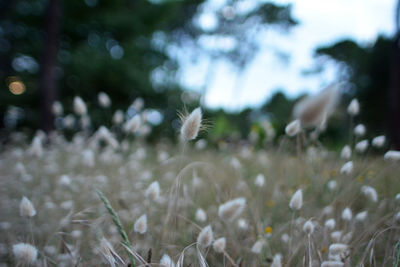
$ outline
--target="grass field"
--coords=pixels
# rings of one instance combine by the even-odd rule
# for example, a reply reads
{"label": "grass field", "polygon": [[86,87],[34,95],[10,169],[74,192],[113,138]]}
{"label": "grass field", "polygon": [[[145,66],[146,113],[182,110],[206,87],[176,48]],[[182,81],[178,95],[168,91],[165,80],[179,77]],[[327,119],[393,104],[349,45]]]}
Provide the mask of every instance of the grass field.
{"label": "grass field", "polygon": [[[296,147],[296,139],[285,137],[281,147],[269,150],[255,150],[250,146],[223,146],[219,149],[213,148],[196,149],[191,142],[184,146],[165,144],[149,146],[140,141],[129,143],[125,141],[115,148],[109,145],[94,145],[93,140],[77,135],[72,142],[67,142],[62,135],[52,135],[50,145],[32,144],[17,140],[6,146],[0,156],[0,261],[5,266],[30,264],[34,266],[125,266],[130,265],[141,266],[322,266],[395,266],[399,256],[399,241],[400,201],[396,195],[400,192],[399,167],[398,162],[382,159],[385,151],[371,148],[364,154],[352,154],[353,169],[341,170],[347,160],[340,159],[340,153],[326,151],[322,146],[311,146],[300,151],[290,150]],[[21,242],[33,245],[37,250],[37,257],[31,262],[33,251],[18,254],[14,245]],[[293,199],[297,208],[289,207],[292,196],[300,188],[302,192],[302,199]],[[108,199],[111,207],[106,208],[98,192]],[[112,215],[113,210],[121,223],[121,228],[117,227]],[[20,201],[25,195],[35,207]],[[222,211],[220,205],[239,198],[233,205],[228,203]]]}

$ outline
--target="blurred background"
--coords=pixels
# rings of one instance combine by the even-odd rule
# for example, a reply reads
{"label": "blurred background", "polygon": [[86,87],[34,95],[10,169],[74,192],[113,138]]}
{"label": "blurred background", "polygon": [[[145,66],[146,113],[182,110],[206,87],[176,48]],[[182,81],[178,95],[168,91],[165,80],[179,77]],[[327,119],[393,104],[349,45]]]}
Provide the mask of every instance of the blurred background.
{"label": "blurred background", "polygon": [[[89,115],[85,120],[86,128],[94,131],[100,126],[114,127],[112,118],[117,110],[121,110],[125,121],[134,116],[143,102],[149,129],[146,139],[151,142],[162,137],[175,138],[179,127],[177,112],[185,107],[189,110],[201,105],[211,125],[207,137],[211,143],[249,140],[260,146],[277,143],[291,117],[292,109],[295,103],[307,94],[312,94],[335,82],[343,82],[343,93],[338,110],[329,121],[327,130],[321,137],[329,147],[338,147],[348,141],[350,120],[345,111],[351,99],[356,98],[361,102],[361,112],[355,122],[366,124],[368,137],[385,134],[389,137],[392,148],[400,149],[400,0],[341,0],[329,1],[307,0],[298,1],[226,0],[120,0],[113,1],[92,0],[0,0],[0,138],[3,143],[15,130],[33,134],[38,128],[48,132],[57,129],[71,135],[79,128],[76,122],[79,118],[73,115],[73,98],[78,95],[87,103]],[[111,98],[111,105],[101,105],[98,95],[102,91]],[[62,104],[63,111],[55,114],[52,109],[56,100]]]}

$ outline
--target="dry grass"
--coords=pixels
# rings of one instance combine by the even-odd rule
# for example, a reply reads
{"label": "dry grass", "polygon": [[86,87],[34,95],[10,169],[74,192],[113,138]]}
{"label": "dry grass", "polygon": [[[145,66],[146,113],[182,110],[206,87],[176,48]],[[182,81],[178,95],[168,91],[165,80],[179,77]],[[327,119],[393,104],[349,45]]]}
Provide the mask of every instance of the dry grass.
{"label": "dry grass", "polygon": [[[0,262],[11,265],[15,264],[11,248],[14,243],[23,242],[34,244],[40,253],[36,265],[61,266],[95,266],[111,264],[119,265],[118,254],[126,266],[130,261],[128,255],[133,254],[137,266],[158,266],[163,254],[167,254],[176,262],[183,258],[183,266],[204,266],[206,261],[209,266],[270,266],[273,257],[280,252],[283,266],[320,266],[322,261],[328,259],[329,244],[340,242],[349,244],[349,254],[342,259],[346,266],[393,266],[395,259],[395,248],[400,236],[399,226],[394,218],[400,206],[394,197],[400,192],[399,167],[397,163],[383,161],[382,157],[362,156],[353,156],[354,172],[348,176],[340,174],[340,169],[345,161],[339,159],[338,153],[329,153],[320,148],[294,156],[280,150],[264,151],[253,151],[251,147],[243,147],[221,151],[210,149],[198,151],[187,145],[183,156],[179,156],[182,149],[170,145],[146,146],[139,141],[121,149],[98,148],[94,150],[95,166],[86,166],[82,154],[87,147],[87,140],[77,138],[70,144],[59,135],[46,147],[41,157],[29,154],[27,145],[11,144],[0,154]],[[211,224],[214,239],[226,237],[225,253],[217,253],[211,248],[196,248],[195,242],[201,229]],[[239,197],[246,198],[246,207],[237,220],[223,222],[218,216],[218,205]],[[116,212],[132,245],[129,253],[112,218],[97,195],[96,190],[103,192]],[[35,206],[37,213],[32,219],[20,217],[18,207],[23,196],[27,196]],[[293,212],[288,206],[292,194],[300,187],[303,191],[303,205],[300,211]],[[161,196],[155,200],[145,198],[145,190],[154,181],[158,181],[161,188]],[[147,233],[141,234],[133,231],[133,224],[143,214],[147,214]],[[361,188],[364,184],[374,187],[378,194],[378,202],[374,203],[362,194]],[[104,236],[112,244],[115,255],[107,258],[100,242]],[[315,228],[311,236],[311,246],[302,225],[311,218]],[[195,213],[199,207],[207,213],[207,221],[196,222]],[[346,206],[352,210],[353,219],[347,222],[340,217]],[[336,219],[335,229],[331,231],[324,227],[324,221],[330,218]],[[265,176],[266,184],[259,188],[254,182],[259,172]],[[252,246],[261,239],[263,245],[260,255],[252,252]],[[364,221],[354,220],[355,214],[365,210],[369,213]],[[339,230],[344,233],[339,241],[332,240],[330,233]],[[68,175],[72,182],[60,184],[60,175]],[[337,187],[331,191],[327,185],[330,180],[337,181]],[[20,167],[16,167],[18,162],[22,163],[26,170],[24,174]],[[289,240],[285,240],[285,234],[289,236]],[[311,253],[312,264],[308,259]]]}

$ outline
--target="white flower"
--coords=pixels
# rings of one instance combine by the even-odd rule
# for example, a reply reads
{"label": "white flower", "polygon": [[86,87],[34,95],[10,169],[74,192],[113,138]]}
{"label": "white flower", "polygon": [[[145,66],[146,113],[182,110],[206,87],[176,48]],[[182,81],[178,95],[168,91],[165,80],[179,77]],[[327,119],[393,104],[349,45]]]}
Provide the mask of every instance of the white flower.
{"label": "white flower", "polygon": [[218,216],[222,219],[224,220],[231,221],[238,217],[241,214],[245,207],[246,203],[246,199],[244,198],[236,198],[238,199],[231,200],[219,206],[218,212]]}
{"label": "white flower", "polygon": [[13,248],[12,248],[14,256],[15,257],[17,262],[24,265],[28,265],[32,264],[36,261],[37,257],[37,249],[33,246],[29,244],[25,243],[20,243],[13,245]]}
{"label": "white flower", "polygon": [[350,208],[347,207],[343,210],[342,215],[342,219],[346,221],[350,221],[352,218],[352,210],[351,212]]}
{"label": "white flower", "polygon": [[368,147],[369,145],[369,144],[368,140],[363,140],[359,142],[355,145],[355,150],[360,153],[364,153]]}
{"label": "white flower", "polygon": [[373,187],[369,186],[362,186],[361,190],[364,195],[370,200],[373,202],[377,202],[378,200],[378,196],[376,191]]}
{"label": "white flower", "polygon": [[263,248],[264,244],[264,240],[259,240],[255,243],[254,244],[251,249],[251,252],[255,254],[260,254]]}
{"label": "white flower", "polygon": [[226,238],[222,237],[223,238],[220,238],[214,241],[213,246],[214,251],[218,253],[223,253],[225,249],[226,245]]}
{"label": "white flower", "polygon": [[382,148],[386,141],[386,137],[383,135],[380,136],[376,136],[378,137],[373,138],[372,142],[372,146],[376,147],[377,148]]}
{"label": "white flower", "polygon": [[334,229],[336,224],[335,219],[331,218],[332,219],[329,219],[325,221],[325,226],[328,230],[332,230]]}
{"label": "white flower", "polygon": [[19,206],[20,210],[20,215],[23,217],[32,217],[36,215],[36,211],[32,203],[29,199],[24,196],[21,201]]}
{"label": "white flower", "polygon": [[396,161],[400,160],[400,151],[397,151],[391,150],[387,152],[386,152],[384,156],[384,159],[387,160]]}
{"label": "white flower", "polygon": [[256,177],[255,182],[254,182],[256,186],[260,187],[264,186],[265,182],[265,178],[263,174],[258,174]]}
{"label": "white flower", "polygon": [[150,184],[148,188],[146,189],[145,194],[146,197],[154,201],[158,200],[160,196],[160,186],[158,182],[159,181],[154,181],[154,182]]}
{"label": "white flower", "polygon": [[341,167],[340,173],[342,174],[349,175],[352,173],[353,169],[353,162],[351,161],[347,162]]}
{"label": "white flower", "polygon": [[134,231],[139,233],[142,234],[146,233],[147,229],[147,216],[148,215],[144,214],[137,219],[134,225]]}
{"label": "white flower", "polygon": [[210,225],[209,225],[204,228],[203,228],[199,234],[197,239],[197,243],[202,247],[205,248],[211,245],[211,244],[213,240],[213,233],[212,229]]}
{"label": "white flower", "polygon": [[286,134],[291,137],[297,135],[301,129],[300,122],[299,120],[294,120],[286,126],[285,131]]}
{"label": "white flower", "polygon": [[87,112],[87,108],[85,103],[79,96],[75,96],[73,103],[74,112],[78,115],[81,116],[86,114]]}
{"label": "white flower", "polygon": [[163,267],[175,267],[175,263],[174,262],[170,257],[169,255],[165,254],[164,254],[161,259],[160,264]]}
{"label": "white flower", "polygon": [[207,215],[205,211],[203,209],[199,208],[200,209],[197,209],[195,216],[196,221],[201,222],[205,222],[207,219]]}
{"label": "white flower", "polygon": [[346,160],[350,159],[352,153],[351,149],[349,145],[345,145],[347,146],[344,146],[341,152],[341,157],[342,159],[346,159]]}
{"label": "white flower", "polygon": [[98,100],[100,105],[104,108],[106,108],[110,106],[111,105],[111,101],[109,97],[106,93],[102,92],[101,91],[98,95]]}
{"label": "white flower", "polygon": [[201,126],[202,117],[202,113],[201,108],[196,108],[186,117],[182,119],[182,126],[180,130],[180,132],[182,140],[187,141],[195,139],[197,136]]}
{"label": "white flower", "polygon": [[360,107],[359,103],[357,99],[353,99],[350,103],[347,109],[348,114],[352,115],[350,116],[355,116],[359,114],[360,108]]}
{"label": "white flower", "polygon": [[290,201],[289,206],[292,210],[299,210],[301,209],[303,200],[302,191],[301,189],[300,189],[295,192]]}

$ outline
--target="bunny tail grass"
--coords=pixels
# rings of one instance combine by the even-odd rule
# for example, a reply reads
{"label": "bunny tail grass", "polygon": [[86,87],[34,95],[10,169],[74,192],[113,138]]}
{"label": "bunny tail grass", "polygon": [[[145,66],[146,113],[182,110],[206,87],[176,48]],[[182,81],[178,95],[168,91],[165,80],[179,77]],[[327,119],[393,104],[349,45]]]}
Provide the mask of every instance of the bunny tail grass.
{"label": "bunny tail grass", "polygon": [[[104,204],[107,210],[111,216],[113,221],[117,228],[123,240],[123,242],[127,247],[131,247],[131,245],[127,235],[125,231],[122,226],[117,214],[113,208],[108,200],[101,191],[97,190],[96,189],[97,194]],[[135,267],[136,265],[134,258],[133,259],[132,255],[128,254],[129,258],[131,262],[132,267]]]}

